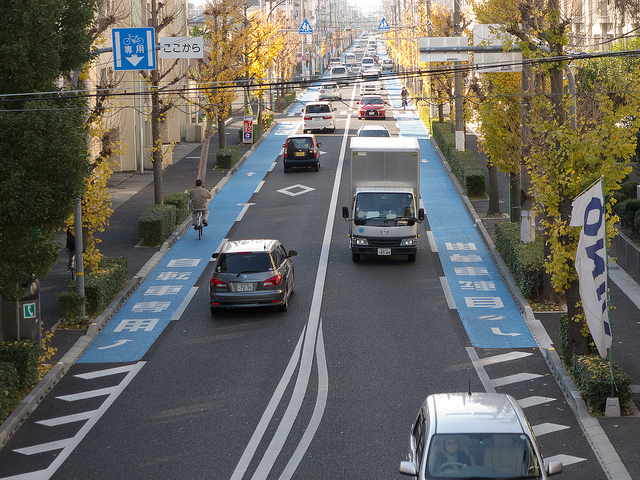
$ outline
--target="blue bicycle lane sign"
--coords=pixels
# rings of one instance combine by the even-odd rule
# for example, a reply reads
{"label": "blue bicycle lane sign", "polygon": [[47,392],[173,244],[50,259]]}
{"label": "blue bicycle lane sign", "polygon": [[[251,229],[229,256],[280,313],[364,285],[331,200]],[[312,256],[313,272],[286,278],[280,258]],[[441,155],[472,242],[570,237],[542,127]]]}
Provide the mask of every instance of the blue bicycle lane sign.
{"label": "blue bicycle lane sign", "polygon": [[112,29],[112,34],[114,65],[114,70],[154,70],[156,67],[155,42],[154,28],[122,28],[120,29]]}

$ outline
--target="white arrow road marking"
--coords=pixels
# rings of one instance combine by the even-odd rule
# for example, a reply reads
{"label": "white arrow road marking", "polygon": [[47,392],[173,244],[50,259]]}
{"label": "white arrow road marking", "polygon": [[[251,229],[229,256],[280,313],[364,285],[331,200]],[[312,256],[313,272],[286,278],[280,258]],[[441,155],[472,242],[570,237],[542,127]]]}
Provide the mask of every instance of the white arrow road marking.
{"label": "white arrow road marking", "polygon": [[256,172],[247,172],[246,175],[250,177],[256,174],[254,173]]}
{"label": "white arrow road marking", "polygon": [[124,339],[123,340],[119,340],[117,341],[113,344],[108,346],[100,347],[96,348],[100,350],[113,348],[118,347],[134,340]]}
{"label": "white arrow road marking", "polygon": [[499,327],[492,327],[491,329],[493,333],[493,334],[497,335],[508,336],[518,336],[522,334],[518,333],[502,333]]}

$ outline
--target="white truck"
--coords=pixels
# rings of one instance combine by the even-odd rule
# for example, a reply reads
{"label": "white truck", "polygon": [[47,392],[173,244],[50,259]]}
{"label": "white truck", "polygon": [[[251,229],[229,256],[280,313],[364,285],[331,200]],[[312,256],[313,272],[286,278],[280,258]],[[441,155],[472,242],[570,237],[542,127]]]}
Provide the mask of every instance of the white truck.
{"label": "white truck", "polygon": [[350,225],[349,235],[353,262],[359,262],[362,255],[386,256],[391,255],[408,255],[408,262],[414,262],[417,254],[418,224],[425,219],[424,207],[420,195],[420,150],[417,138],[405,137],[378,138],[368,137],[353,137],[350,144],[351,186],[351,214],[349,207],[343,207],[343,217]]}

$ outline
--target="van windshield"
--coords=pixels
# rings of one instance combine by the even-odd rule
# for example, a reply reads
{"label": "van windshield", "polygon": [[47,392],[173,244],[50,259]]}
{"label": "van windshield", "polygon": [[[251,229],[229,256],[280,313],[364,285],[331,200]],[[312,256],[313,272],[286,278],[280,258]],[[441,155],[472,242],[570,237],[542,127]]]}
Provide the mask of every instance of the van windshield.
{"label": "van windshield", "polygon": [[379,224],[375,220],[384,222],[385,220],[402,219],[409,219],[413,217],[415,212],[413,197],[410,193],[372,193],[359,193],[356,198],[355,213],[355,219],[364,220],[369,224],[368,220],[374,220],[373,224]]}

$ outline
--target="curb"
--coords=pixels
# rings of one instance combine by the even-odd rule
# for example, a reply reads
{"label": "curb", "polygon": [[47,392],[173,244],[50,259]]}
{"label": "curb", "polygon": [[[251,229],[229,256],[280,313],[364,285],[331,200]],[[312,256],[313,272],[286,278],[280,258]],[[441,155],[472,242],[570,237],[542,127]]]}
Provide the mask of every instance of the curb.
{"label": "curb", "polygon": [[608,479],[613,480],[632,480],[627,470],[601,426],[597,418],[591,417],[578,389],[564,367],[558,354],[553,346],[551,340],[542,323],[536,319],[530,306],[522,294],[505,263],[499,254],[489,234],[466,194],[462,188],[441,151],[429,133],[430,141],[464,205],[494,262],[535,340],[542,355],[564,396]]}
{"label": "curb", "polygon": [[[126,302],[161,260],[168,251],[178,240],[190,226],[191,221],[190,214],[185,220],[168,238],[162,245],[159,251],[154,254],[139,271],[125,286],[105,309],[88,328],[86,334],[79,338],[73,346],[63,357],[30,392],[0,426],[0,448],[2,448],[57,383],[64,377],[76,360],[80,357],[106,325]],[[214,197],[279,122],[275,121],[273,123],[231,169],[226,174],[211,191]]]}

